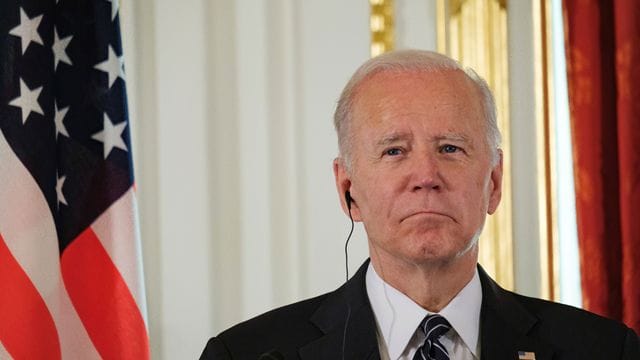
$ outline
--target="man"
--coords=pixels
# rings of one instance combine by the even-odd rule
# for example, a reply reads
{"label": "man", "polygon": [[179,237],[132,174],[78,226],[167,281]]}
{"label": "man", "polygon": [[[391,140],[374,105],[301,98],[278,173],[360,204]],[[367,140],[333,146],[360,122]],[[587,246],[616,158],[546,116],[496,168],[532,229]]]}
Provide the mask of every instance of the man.
{"label": "man", "polygon": [[358,69],[343,91],[335,113],[335,124],[339,139],[340,155],[334,162],[335,179],[343,210],[356,221],[363,222],[368,238],[370,258],[348,282],[334,292],[274,310],[231,328],[210,340],[201,356],[205,359],[587,359],[640,359],[638,336],[625,326],[578,309],[517,295],[502,289],[478,266],[478,238],[487,215],[495,211],[501,199],[502,156],[493,98],[485,82],[471,70],[464,70],[453,60],[434,52],[407,50],[386,54],[370,60]]}

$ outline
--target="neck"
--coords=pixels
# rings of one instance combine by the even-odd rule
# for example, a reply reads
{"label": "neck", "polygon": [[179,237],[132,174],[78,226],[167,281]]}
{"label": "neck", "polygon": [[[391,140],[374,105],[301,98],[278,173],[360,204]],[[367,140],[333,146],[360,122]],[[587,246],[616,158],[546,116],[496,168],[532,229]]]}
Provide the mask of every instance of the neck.
{"label": "neck", "polygon": [[410,298],[419,305],[428,311],[436,313],[441,311],[471,280],[476,268],[478,252],[477,244],[461,257],[445,261],[425,261],[421,262],[409,261],[400,261],[371,254],[371,262],[376,272],[384,281]]}

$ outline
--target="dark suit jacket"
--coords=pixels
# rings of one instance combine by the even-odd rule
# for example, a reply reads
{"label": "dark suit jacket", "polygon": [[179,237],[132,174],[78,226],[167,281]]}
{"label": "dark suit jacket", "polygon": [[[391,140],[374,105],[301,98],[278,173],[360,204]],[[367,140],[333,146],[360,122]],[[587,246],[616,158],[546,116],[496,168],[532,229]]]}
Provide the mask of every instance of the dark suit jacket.
{"label": "dark suit jacket", "polygon": [[[209,340],[200,359],[379,359],[375,321],[365,288],[367,261],[350,280],[334,292],[279,308],[237,325]],[[619,323],[576,308],[519,295],[502,289],[479,266],[479,271],[483,294],[480,323],[481,360],[518,359],[518,351],[535,352],[536,360],[563,359],[585,360],[590,359],[613,359],[640,360],[639,338],[632,330]]]}

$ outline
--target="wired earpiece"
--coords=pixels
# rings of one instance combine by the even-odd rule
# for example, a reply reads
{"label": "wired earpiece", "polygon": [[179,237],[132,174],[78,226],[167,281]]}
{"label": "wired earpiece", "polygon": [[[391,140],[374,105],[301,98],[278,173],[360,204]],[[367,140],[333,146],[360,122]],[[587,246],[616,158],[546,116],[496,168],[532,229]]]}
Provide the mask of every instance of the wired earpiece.
{"label": "wired earpiece", "polygon": [[347,207],[349,216],[351,223],[351,228],[349,234],[345,243],[345,261],[346,277],[347,282],[349,278],[348,259],[348,244],[354,230],[354,221],[351,214],[351,206],[354,201],[350,194],[350,191],[347,190],[345,193],[345,200]]}
{"label": "wired earpiece", "polygon": [[352,209],[351,208],[351,204],[353,200],[350,194],[350,191],[347,190],[345,193],[345,199],[347,206],[348,210]]}

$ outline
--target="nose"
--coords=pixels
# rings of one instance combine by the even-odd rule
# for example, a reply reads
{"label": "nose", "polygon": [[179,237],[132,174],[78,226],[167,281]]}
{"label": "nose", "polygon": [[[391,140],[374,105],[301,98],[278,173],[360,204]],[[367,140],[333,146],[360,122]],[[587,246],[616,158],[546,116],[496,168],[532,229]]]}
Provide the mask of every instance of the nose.
{"label": "nose", "polygon": [[410,187],[413,192],[425,190],[428,191],[438,191],[442,190],[444,183],[440,170],[441,170],[437,160],[434,155],[425,154],[420,156],[416,156],[415,160],[412,164],[412,171]]}

